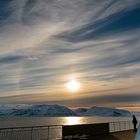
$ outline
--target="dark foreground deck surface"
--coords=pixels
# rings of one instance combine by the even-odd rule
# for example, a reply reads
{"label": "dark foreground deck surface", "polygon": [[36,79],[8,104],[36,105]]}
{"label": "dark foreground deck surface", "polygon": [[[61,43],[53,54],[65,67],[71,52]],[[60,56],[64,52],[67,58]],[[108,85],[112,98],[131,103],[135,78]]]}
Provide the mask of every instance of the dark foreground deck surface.
{"label": "dark foreground deck surface", "polygon": [[127,131],[125,131],[110,133],[109,135],[105,136],[100,136],[93,138],[90,139],[93,140],[134,140],[135,136],[136,133],[135,133],[131,130]]}

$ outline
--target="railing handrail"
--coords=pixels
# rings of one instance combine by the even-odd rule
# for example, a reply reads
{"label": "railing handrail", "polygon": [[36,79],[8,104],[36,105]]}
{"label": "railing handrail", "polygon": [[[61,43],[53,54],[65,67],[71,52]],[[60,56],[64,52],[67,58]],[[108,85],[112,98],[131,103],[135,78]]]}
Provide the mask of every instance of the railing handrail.
{"label": "railing handrail", "polygon": [[25,129],[32,128],[30,129],[35,128],[48,127],[62,127],[64,125],[42,125],[38,126],[30,126],[16,127],[17,126],[13,127],[4,127],[0,128],[0,130],[11,129]]}

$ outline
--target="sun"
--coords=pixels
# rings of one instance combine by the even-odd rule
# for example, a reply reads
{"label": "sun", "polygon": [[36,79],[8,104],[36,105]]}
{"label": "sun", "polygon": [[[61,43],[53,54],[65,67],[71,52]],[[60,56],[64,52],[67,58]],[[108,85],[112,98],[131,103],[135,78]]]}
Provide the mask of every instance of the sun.
{"label": "sun", "polygon": [[72,80],[67,83],[66,84],[67,89],[68,89],[73,92],[77,91],[80,87],[80,83],[79,82],[75,80]]}

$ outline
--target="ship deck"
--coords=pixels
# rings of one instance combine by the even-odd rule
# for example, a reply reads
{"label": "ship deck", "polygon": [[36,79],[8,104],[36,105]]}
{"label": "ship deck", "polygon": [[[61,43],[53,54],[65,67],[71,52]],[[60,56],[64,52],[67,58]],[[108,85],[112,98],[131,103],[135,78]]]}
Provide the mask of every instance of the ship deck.
{"label": "ship deck", "polygon": [[134,130],[127,130],[129,131],[125,131],[110,133],[109,135],[99,136],[92,138],[91,139],[91,140],[95,139],[93,140],[134,140],[136,132],[135,134],[133,131]]}

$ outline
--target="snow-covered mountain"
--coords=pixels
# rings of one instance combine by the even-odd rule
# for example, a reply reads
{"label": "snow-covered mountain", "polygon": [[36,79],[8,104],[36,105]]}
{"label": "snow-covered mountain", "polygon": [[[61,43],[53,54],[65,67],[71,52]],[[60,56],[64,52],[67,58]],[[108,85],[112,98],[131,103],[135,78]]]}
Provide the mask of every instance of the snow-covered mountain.
{"label": "snow-covered mountain", "polygon": [[28,105],[23,105],[25,104],[19,105],[21,104],[16,105],[8,104],[3,104],[5,105],[0,105],[0,116],[9,116],[14,110],[18,110],[23,109],[28,107]]}
{"label": "snow-covered mountain", "polygon": [[83,115],[89,110],[86,108],[78,108],[73,111],[78,115]]}
{"label": "snow-covered mountain", "polygon": [[9,117],[18,116],[28,116],[26,117],[33,116],[37,116],[41,117],[46,116],[129,116],[132,114],[129,111],[117,109],[101,107],[82,108],[77,108],[76,110],[72,110],[65,106],[59,105],[51,105],[43,104],[29,105],[25,105],[21,104],[23,105],[0,105],[0,117],[5,117],[5,116]]}
{"label": "snow-covered mountain", "polygon": [[74,112],[68,108],[64,106],[56,105],[50,105],[42,104],[39,104],[35,105],[26,105],[10,106],[11,105],[4,106],[0,106],[0,116],[41,116],[39,117],[44,116],[76,116],[75,112]]}
{"label": "snow-covered mountain", "polygon": [[131,112],[131,114],[136,116],[140,117],[140,112]]}
{"label": "snow-covered mountain", "polygon": [[75,110],[76,114],[82,116],[130,116],[131,114],[129,111],[120,109],[107,108],[103,107],[98,107],[94,106],[96,107],[92,107],[88,109],[83,110],[85,109],[83,108]]}

